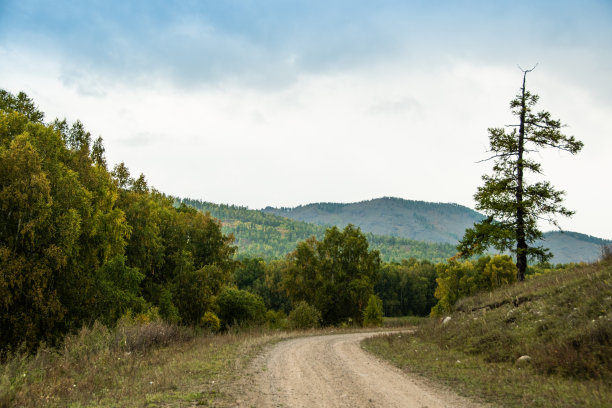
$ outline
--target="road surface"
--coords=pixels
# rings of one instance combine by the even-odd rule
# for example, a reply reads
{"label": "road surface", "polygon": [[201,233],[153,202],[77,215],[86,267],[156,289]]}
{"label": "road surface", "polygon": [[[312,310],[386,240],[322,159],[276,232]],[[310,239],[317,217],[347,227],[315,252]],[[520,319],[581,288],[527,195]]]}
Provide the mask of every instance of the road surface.
{"label": "road surface", "polygon": [[367,337],[379,334],[370,332],[305,337],[288,340],[279,343],[255,361],[253,380],[251,391],[242,396],[239,405],[245,407],[403,407],[409,408],[466,407],[477,407],[481,406],[455,394],[449,390],[405,373],[367,353],[361,349],[360,342]]}

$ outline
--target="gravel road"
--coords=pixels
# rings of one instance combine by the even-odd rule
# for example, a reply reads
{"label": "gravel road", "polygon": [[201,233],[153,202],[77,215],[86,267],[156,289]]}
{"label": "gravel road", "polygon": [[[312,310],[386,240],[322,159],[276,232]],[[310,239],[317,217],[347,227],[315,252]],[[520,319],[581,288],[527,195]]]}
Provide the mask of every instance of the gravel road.
{"label": "gravel road", "polygon": [[362,350],[359,343],[364,339],[377,334],[371,332],[305,337],[280,342],[254,362],[255,379],[250,392],[245,394],[238,405],[246,407],[410,407],[422,408],[451,407],[476,407],[480,406],[443,388],[402,372]]}

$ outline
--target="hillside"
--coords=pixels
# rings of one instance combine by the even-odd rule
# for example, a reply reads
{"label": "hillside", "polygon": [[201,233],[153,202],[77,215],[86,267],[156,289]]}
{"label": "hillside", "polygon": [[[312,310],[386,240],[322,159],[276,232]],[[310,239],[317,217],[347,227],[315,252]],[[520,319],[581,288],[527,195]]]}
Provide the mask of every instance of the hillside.
{"label": "hillside", "polygon": [[554,256],[551,262],[556,263],[583,262],[591,262],[596,260],[600,257],[602,245],[610,244],[612,241],[594,237],[580,233],[567,231],[563,232],[559,231],[551,231],[545,233],[541,244],[550,249]]}
{"label": "hillside", "polygon": [[[176,201],[210,214],[221,221],[223,233],[232,233],[235,237],[239,256],[261,257],[268,260],[284,258],[286,254],[294,250],[297,243],[315,235],[316,239],[322,239],[327,227],[275,215],[257,210],[251,210],[245,207],[215,204],[186,198]],[[457,253],[453,244],[425,242],[394,236],[377,235],[364,230],[372,249],[380,250],[382,261],[389,262],[398,262],[404,259],[413,258],[435,262],[442,262]]]}
{"label": "hillside", "polygon": [[385,197],[376,199],[349,204],[331,203],[320,203],[310,204],[293,208],[276,208],[268,207],[262,210],[264,212],[314,224],[331,226],[332,225],[343,226],[350,224],[358,226],[364,231],[380,235],[386,235],[407,238],[420,241],[449,243],[454,245],[462,237],[465,230],[476,222],[481,220],[483,216],[477,212],[461,205],[407,200],[396,198]]}
{"label": "hillside", "polygon": [[609,406],[612,394],[612,258],[601,262],[543,274],[519,283],[458,300],[450,317],[443,323],[438,319],[431,319],[412,336],[391,335],[366,341],[366,348],[382,357],[390,360],[401,368],[451,385],[462,394],[477,396],[494,405],[513,407],[535,406],[546,407]]}
{"label": "hillside", "polygon": [[[444,203],[432,203],[384,197],[350,204],[330,203],[318,203],[290,208],[276,208],[268,207],[262,210],[265,213],[325,226],[335,225],[342,227],[350,223],[360,227],[363,231],[375,234],[407,238],[414,240],[449,244],[455,246],[467,228],[483,218],[482,214],[461,205]],[[611,241],[593,237],[580,233],[552,231],[545,233],[542,244],[550,249],[554,255],[552,263],[585,262],[594,261],[599,257],[602,245],[611,243]]]}

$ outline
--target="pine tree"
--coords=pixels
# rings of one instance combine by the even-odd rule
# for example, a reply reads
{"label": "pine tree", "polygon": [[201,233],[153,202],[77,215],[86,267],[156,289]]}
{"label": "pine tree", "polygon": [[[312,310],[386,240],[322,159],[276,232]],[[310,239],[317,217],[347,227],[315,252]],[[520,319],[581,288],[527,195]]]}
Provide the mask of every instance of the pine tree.
{"label": "pine tree", "polygon": [[569,137],[560,132],[563,126],[559,120],[552,119],[551,114],[545,111],[534,113],[533,109],[540,97],[526,90],[526,76],[532,70],[523,70],[523,83],[519,93],[509,104],[514,116],[518,117],[520,123],[508,126],[512,131],[502,128],[488,128],[492,156],[484,160],[494,160],[493,175],[483,175],[484,186],[479,187],[474,197],[476,201],[476,209],[484,212],[488,217],[467,230],[463,238],[457,247],[463,257],[469,257],[493,247],[501,251],[508,250],[516,254],[517,280],[524,280],[528,259],[547,260],[552,256],[549,250],[541,246],[535,246],[534,242],[543,236],[537,225],[538,220],[545,220],[558,227],[556,215],[570,216],[574,213],[562,205],[565,192],[556,189],[547,181],[529,183],[526,177],[529,173],[542,175],[542,165],[528,156],[545,148],[553,148],[575,154],[582,149],[583,143],[571,136]]}

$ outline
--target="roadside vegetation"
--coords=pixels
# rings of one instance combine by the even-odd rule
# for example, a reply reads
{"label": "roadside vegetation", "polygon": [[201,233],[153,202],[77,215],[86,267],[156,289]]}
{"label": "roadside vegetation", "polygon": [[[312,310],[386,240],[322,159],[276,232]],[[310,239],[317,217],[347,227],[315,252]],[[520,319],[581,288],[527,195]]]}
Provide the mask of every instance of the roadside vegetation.
{"label": "roadside vegetation", "polygon": [[162,321],[139,321],[132,319],[122,319],[114,329],[97,323],[65,338],[63,346],[58,348],[42,347],[33,355],[14,353],[0,367],[0,407],[68,407],[81,407],[90,406],[103,407],[216,406],[233,406],[237,393],[236,389],[239,377],[250,360],[266,345],[287,337],[287,333],[263,329],[231,330],[223,334],[197,333],[193,329],[169,324]]}
{"label": "roadside vegetation", "polygon": [[502,406],[514,407],[533,406],[547,407],[608,406],[612,398],[612,259],[608,257],[598,263],[553,271],[528,278],[524,283],[517,283],[458,300],[449,316],[430,319],[418,329],[414,335],[394,334],[373,338],[363,343],[366,349],[392,362],[403,369],[445,383],[460,393]]}

